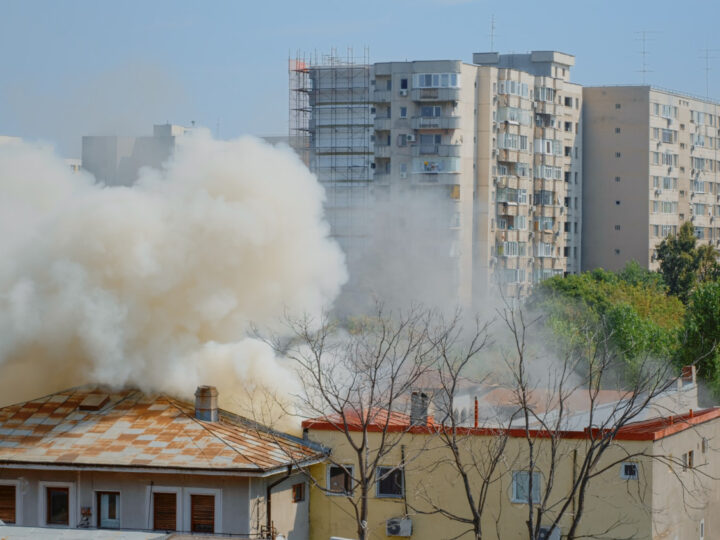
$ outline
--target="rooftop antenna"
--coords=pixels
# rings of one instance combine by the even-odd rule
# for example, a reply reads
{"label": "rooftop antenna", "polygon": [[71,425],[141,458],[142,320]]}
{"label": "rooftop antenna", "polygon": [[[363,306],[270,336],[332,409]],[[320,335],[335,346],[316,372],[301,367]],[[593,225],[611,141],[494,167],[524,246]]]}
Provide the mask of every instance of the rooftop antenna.
{"label": "rooftop antenna", "polygon": [[718,52],[720,49],[712,49],[707,47],[701,50],[703,54],[701,57],[705,62],[705,79],[706,93],[706,97],[708,100],[710,96],[709,89],[709,74],[711,70],[710,64],[710,60],[718,58],[716,56],[712,56],[711,53]]}
{"label": "rooftop antenna", "polygon": [[646,83],[646,74],[652,72],[652,70],[648,69],[647,58],[650,54],[647,47],[647,42],[649,41],[648,36],[652,34],[657,34],[657,31],[643,30],[641,31],[635,32],[636,38],[641,40],[641,50],[640,52],[642,60],[642,65],[641,69],[636,71],[642,74],[642,82],[644,86]]}
{"label": "rooftop antenna", "polygon": [[490,52],[494,52],[495,51],[494,47],[495,31],[496,28],[495,23],[495,16],[496,15],[492,14],[491,19],[490,40]]}

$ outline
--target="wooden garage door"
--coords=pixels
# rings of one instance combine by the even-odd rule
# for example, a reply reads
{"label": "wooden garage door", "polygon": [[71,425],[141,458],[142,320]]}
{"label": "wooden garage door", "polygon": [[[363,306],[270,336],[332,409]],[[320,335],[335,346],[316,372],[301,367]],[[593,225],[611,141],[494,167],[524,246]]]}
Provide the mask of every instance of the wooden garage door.
{"label": "wooden garage door", "polygon": [[191,497],[191,531],[195,532],[214,533],[214,505],[215,499],[214,495],[197,495],[193,494]]}
{"label": "wooden garage door", "polygon": [[175,531],[177,523],[176,519],[177,497],[175,493],[156,493],[153,493],[153,529],[158,530],[171,531]]}
{"label": "wooden garage door", "polygon": [[16,494],[14,485],[0,485],[0,522],[15,524],[16,506]]}

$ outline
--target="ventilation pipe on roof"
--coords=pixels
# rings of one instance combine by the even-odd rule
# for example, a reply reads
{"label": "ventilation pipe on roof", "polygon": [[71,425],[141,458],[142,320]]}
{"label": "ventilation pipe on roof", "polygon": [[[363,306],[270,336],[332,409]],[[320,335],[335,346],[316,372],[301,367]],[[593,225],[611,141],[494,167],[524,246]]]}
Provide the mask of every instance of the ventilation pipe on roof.
{"label": "ventilation pipe on roof", "polygon": [[427,423],[429,399],[428,395],[420,391],[413,391],[411,395],[411,408],[410,419],[411,425],[426,425]]}
{"label": "ventilation pipe on roof", "polygon": [[213,386],[198,386],[195,393],[195,418],[199,420],[214,422],[218,421],[218,390]]}

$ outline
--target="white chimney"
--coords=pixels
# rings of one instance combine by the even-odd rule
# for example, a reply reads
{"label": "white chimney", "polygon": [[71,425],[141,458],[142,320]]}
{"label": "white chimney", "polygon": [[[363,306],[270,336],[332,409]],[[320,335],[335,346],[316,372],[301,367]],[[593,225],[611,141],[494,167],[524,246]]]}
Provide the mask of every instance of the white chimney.
{"label": "white chimney", "polygon": [[195,393],[195,418],[201,420],[214,422],[218,421],[218,390],[213,386],[198,386]]}

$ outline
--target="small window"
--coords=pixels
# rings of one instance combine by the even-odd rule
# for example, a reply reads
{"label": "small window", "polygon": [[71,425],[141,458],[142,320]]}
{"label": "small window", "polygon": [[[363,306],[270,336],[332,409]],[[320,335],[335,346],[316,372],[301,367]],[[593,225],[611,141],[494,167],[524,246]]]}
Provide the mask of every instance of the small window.
{"label": "small window", "polygon": [[704,519],[700,521],[699,528],[700,536],[700,540],[704,540],[705,534],[705,528]]}
{"label": "small window", "polygon": [[616,127],[615,129],[615,133],[617,134],[621,133],[621,129],[620,127]]}
{"label": "small window", "polygon": [[621,230],[621,226],[619,225],[615,225],[615,227],[614,227],[616,231],[617,231]]}
{"label": "small window", "polygon": [[626,462],[621,464],[620,478],[628,480],[633,479],[633,480],[638,478],[638,467],[637,463],[630,462]]}
{"label": "small window", "polygon": [[402,118],[406,118],[407,116],[407,107],[400,107],[400,117]]}
{"label": "small window", "polygon": [[63,487],[46,487],[46,524],[51,525],[69,525],[69,488]]}
{"label": "small window", "polygon": [[616,103],[615,105],[615,109],[621,109],[621,105],[620,103]]}
{"label": "small window", "polygon": [[702,453],[706,453],[708,450],[709,446],[709,442],[707,438],[705,437],[703,437],[701,441],[701,447]]}
{"label": "small window", "polygon": [[389,78],[386,82],[386,90],[392,90],[392,80],[390,79]]}
{"label": "small window", "polygon": [[328,475],[327,488],[329,492],[337,494],[350,494],[352,491],[352,466],[333,466],[328,466]]}
{"label": "small window", "polygon": [[620,205],[622,203],[618,200],[616,200],[615,203],[616,205]]}
{"label": "small window", "polygon": [[214,495],[191,494],[191,532],[210,533],[214,533],[215,512],[214,514],[215,499]]}
{"label": "small window", "polygon": [[119,509],[119,493],[115,492],[97,492],[97,528],[120,528]]}
{"label": "small window", "polygon": [[305,500],[305,483],[297,483],[292,486],[292,502],[295,503],[301,502]]}
{"label": "small window", "polygon": [[404,480],[403,469],[396,467],[378,467],[376,474],[377,476],[377,497],[402,497],[404,492]]}
{"label": "small window", "polygon": [[0,485],[0,522],[7,524],[16,524],[16,485]]}
{"label": "small window", "polygon": [[616,176],[615,178],[615,182],[620,182],[621,180],[619,176]]}
{"label": "small window", "polygon": [[622,156],[621,152],[616,152],[615,155],[616,158],[621,158],[621,154]]}
{"label": "small window", "polygon": [[400,81],[400,88],[403,89],[408,89],[408,79],[406,78],[402,78]]}
{"label": "small window", "polygon": [[620,249],[615,249],[614,251],[616,255],[619,255],[620,253]]}
{"label": "small window", "polygon": [[[512,478],[512,502],[521,503],[527,503],[531,502],[531,494],[533,503],[540,503],[540,487],[541,478],[539,472],[533,472],[531,477],[530,471],[514,471]],[[532,486],[529,485],[532,477]]]}

